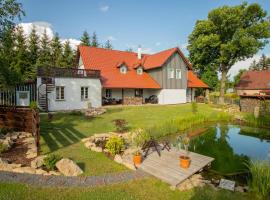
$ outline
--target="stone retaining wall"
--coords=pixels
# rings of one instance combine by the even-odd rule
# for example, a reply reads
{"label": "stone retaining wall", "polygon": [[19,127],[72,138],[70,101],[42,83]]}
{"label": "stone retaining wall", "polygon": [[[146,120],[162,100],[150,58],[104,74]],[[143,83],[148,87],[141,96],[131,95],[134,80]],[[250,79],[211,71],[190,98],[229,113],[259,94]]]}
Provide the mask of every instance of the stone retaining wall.
{"label": "stone retaining wall", "polygon": [[39,125],[40,121],[39,116],[39,111],[28,108],[21,108],[10,106],[1,106],[0,109],[0,128],[6,127],[7,128],[12,128],[16,130],[16,131],[20,131],[32,133],[32,134],[36,141],[36,145],[39,146]]}
{"label": "stone retaining wall", "polygon": [[264,99],[249,97],[241,97],[240,102],[240,108],[242,112],[248,112],[253,113],[255,107],[259,107],[260,108],[260,112],[262,112],[266,114],[270,114],[270,99],[262,100]]}

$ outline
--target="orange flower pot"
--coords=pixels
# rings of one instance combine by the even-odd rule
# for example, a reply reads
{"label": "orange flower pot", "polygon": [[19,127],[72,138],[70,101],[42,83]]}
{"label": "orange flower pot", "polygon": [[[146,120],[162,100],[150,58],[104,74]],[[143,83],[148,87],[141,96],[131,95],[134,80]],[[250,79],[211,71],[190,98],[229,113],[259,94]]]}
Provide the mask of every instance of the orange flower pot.
{"label": "orange flower pot", "polygon": [[180,167],[185,169],[189,168],[191,160],[190,161],[190,157],[186,156],[181,156],[179,157],[180,161]]}
{"label": "orange flower pot", "polygon": [[141,164],[142,160],[142,156],[140,155],[134,155],[133,159],[134,163],[136,166]]}

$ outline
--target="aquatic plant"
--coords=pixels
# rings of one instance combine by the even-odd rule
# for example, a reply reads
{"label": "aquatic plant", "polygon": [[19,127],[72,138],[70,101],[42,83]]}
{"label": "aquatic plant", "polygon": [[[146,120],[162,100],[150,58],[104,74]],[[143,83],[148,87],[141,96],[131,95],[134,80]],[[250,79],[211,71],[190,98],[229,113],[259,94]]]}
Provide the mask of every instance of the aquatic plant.
{"label": "aquatic plant", "polygon": [[269,197],[270,193],[270,162],[268,161],[251,161],[249,165],[248,166],[251,174],[251,178],[249,181],[249,185],[251,192],[252,192],[256,195],[262,199],[266,199]]}

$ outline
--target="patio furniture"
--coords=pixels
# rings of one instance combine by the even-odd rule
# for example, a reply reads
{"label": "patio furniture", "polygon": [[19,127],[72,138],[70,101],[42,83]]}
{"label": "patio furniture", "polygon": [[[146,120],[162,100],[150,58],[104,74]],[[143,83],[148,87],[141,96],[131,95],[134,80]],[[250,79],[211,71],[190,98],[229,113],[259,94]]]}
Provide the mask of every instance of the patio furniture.
{"label": "patio furniture", "polygon": [[146,158],[148,154],[150,149],[153,147],[154,147],[159,156],[161,156],[160,152],[159,148],[158,150],[159,145],[157,141],[155,139],[151,138],[148,142],[147,140],[142,147],[142,152],[143,150],[144,156],[142,157]]}

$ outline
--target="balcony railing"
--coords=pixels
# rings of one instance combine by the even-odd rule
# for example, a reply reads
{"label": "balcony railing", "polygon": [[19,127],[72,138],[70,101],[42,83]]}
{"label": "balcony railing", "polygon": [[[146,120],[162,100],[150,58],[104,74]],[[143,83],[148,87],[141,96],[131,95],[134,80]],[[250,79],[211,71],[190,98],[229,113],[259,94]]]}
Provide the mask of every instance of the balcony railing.
{"label": "balcony railing", "polygon": [[40,66],[37,71],[37,76],[44,77],[61,77],[80,78],[100,78],[100,71],[98,70],[89,70],[73,68],[65,68],[43,67],[41,68]]}

